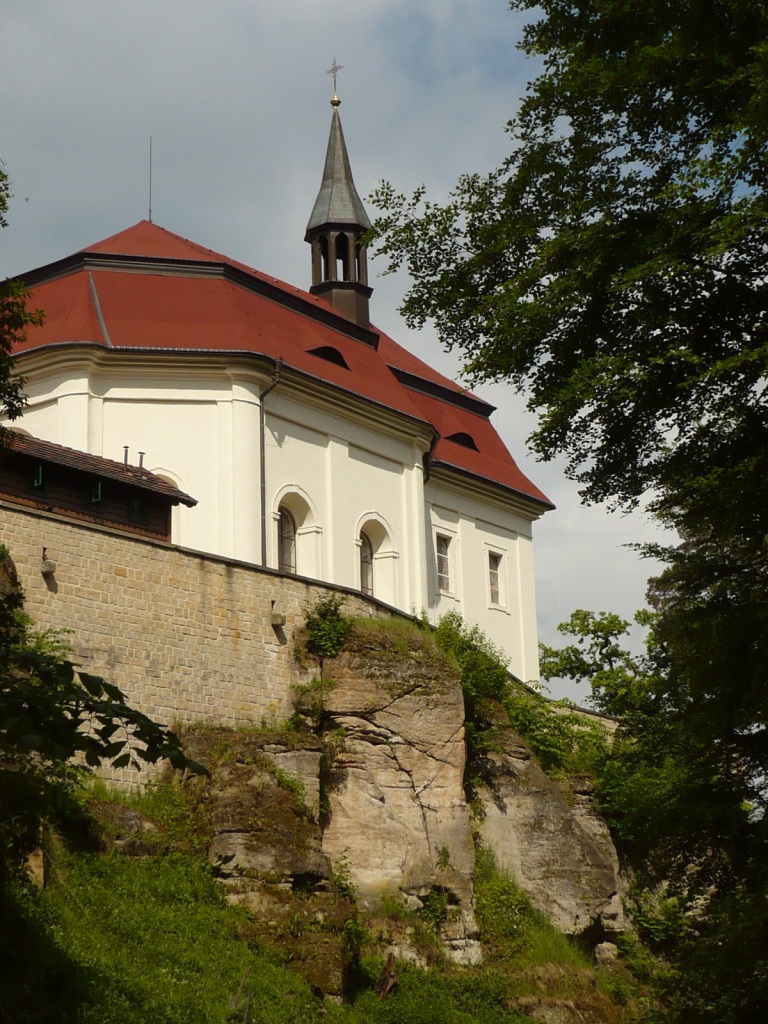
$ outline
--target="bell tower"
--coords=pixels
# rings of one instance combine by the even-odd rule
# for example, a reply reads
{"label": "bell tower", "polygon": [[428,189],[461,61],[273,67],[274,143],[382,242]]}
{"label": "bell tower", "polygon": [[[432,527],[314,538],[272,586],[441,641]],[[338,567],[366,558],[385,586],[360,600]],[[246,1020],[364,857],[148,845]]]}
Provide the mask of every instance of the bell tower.
{"label": "bell tower", "polygon": [[340,102],[335,89],[336,74],[340,69],[335,60],[330,71],[334,78],[333,114],[321,185],[306,230],[305,239],[312,248],[312,282],[310,292],[326,299],[339,312],[366,329],[370,327],[369,300],[372,290],[368,285],[366,249],[360,238],[372,226],[355,187],[339,115]]}

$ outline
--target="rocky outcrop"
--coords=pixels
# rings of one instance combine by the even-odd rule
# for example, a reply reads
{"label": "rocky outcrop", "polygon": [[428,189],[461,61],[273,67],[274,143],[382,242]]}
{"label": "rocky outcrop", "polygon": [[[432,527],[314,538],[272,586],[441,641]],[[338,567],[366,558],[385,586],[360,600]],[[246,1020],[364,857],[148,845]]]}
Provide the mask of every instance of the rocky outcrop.
{"label": "rocky outcrop", "polygon": [[480,957],[473,903],[474,851],[463,784],[465,758],[463,698],[458,674],[426,637],[376,631],[374,636],[361,629],[349,639],[343,653],[335,659],[325,681],[324,718],[328,731],[337,736],[328,762],[327,821],[323,834],[323,851],[334,864],[344,863],[360,899],[372,905],[387,892],[403,892],[416,904],[435,889],[446,896],[449,912],[443,931],[449,954],[456,962],[471,963]]}
{"label": "rocky outcrop", "polygon": [[322,834],[319,822],[319,776],[321,753],[321,742],[312,734],[295,737],[286,734],[281,739],[271,734],[240,732],[224,729],[203,729],[188,731],[184,744],[192,757],[206,765],[211,774],[201,793],[201,801],[210,833],[207,854],[219,877],[232,882],[255,879],[294,885],[300,880],[315,882],[330,878],[330,864],[322,849]]}
{"label": "rocky outcrop", "polygon": [[[186,739],[190,755],[212,769],[200,795],[209,829],[208,855],[230,897],[250,906],[259,939],[290,947],[290,959],[321,991],[336,995],[342,991],[351,953],[345,937],[359,907],[376,916],[388,896],[403,901],[406,912],[441,907],[440,932],[446,954],[455,962],[469,964],[479,961],[480,948],[474,910],[474,826],[500,866],[510,872],[535,905],[564,933],[598,942],[611,939],[623,926],[618,889],[618,861],[605,826],[593,810],[589,783],[581,779],[568,794],[543,772],[523,740],[505,724],[496,726],[478,794],[480,815],[471,823],[463,786],[465,762],[464,707],[459,675],[426,636],[372,627],[356,627],[339,656],[325,663],[321,680],[307,672],[297,694],[298,731],[276,734],[210,728],[191,730]],[[428,962],[412,942],[414,928],[388,923],[379,929],[389,953]]]}
{"label": "rocky outcrop", "polygon": [[345,926],[354,919],[355,907],[333,882],[330,859],[323,853],[320,820],[320,787],[321,741],[312,732],[276,734],[208,728],[190,730],[184,739],[187,750],[210,770],[210,777],[200,788],[200,805],[208,832],[207,854],[230,901],[244,905],[251,913],[248,938],[280,948],[292,967],[303,975],[319,994],[341,998],[351,957]]}
{"label": "rocky outcrop", "polygon": [[618,860],[607,829],[592,810],[588,786],[575,794],[572,802],[566,800],[562,788],[545,774],[520,736],[509,728],[498,728],[494,735],[494,751],[488,755],[485,775],[487,782],[478,792],[482,808],[482,822],[479,830],[483,844],[493,851],[499,866],[509,871],[537,908],[566,934],[574,936],[587,934],[599,939],[624,929],[619,892]]}

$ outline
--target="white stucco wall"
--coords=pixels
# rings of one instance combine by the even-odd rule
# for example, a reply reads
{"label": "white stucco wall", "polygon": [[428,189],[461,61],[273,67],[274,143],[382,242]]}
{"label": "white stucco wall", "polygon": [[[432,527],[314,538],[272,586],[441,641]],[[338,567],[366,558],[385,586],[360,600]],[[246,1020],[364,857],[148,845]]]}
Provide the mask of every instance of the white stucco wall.
{"label": "white stucco wall", "polygon": [[[352,588],[360,587],[360,532],[363,528],[374,546],[374,595],[406,612],[425,610],[433,620],[452,608],[480,627],[509,655],[511,671],[526,681],[538,677],[537,643],[530,515],[469,479],[436,472],[425,486],[422,459],[431,439],[423,427],[284,378],[265,398],[265,477],[267,566],[278,566],[277,519],[281,502],[292,511],[297,523],[297,573]],[[258,372],[252,364],[194,357],[129,359],[75,351],[50,361],[31,360],[28,385],[29,407],[19,425],[38,437],[122,462],[124,444],[135,466],[143,450],[145,468],[165,477],[198,500],[197,507],[174,509],[173,541],[186,547],[258,564],[261,560],[260,395],[273,383],[269,371]],[[439,532],[450,539],[451,583],[447,592],[438,590],[434,539]],[[490,600],[487,557],[491,551],[501,556],[499,603]]]}
{"label": "white stucco wall", "polygon": [[421,448],[368,426],[318,408],[310,408],[287,395],[275,392],[268,398],[266,464],[268,487],[268,504],[271,526],[268,546],[270,566],[277,567],[277,518],[281,502],[291,510],[297,522],[297,571],[349,587],[360,587],[360,531],[365,529],[374,546],[374,591],[377,597],[405,610],[422,607],[424,590],[424,559]]}
{"label": "white stucco wall", "polygon": [[[469,624],[477,624],[508,656],[511,670],[524,681],[538,680],[538,655],[531,520],[492,500],[483,501],[470,489],[461,490],[438,476],[430,479],[424,491],[430,540],[427,563],[431,583],[429,613],[433,621],[448,611],[458,611]],[[439,589],[436,556],[438,534],[449,538],[449,562],[450,584],[448,589]],[[501,556],[498,603],[491,600],[489,576],[489,557],[491,553]]]}

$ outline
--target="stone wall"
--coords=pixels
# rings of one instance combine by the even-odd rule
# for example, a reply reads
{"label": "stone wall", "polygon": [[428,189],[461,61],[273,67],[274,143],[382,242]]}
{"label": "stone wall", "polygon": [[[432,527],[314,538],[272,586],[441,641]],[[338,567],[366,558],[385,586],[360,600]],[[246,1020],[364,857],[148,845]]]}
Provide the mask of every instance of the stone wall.
{"label": "stone wall", "polygon": [[[201,721],[230,726],[245,722],[269,723],[283,719],[291,712],[291,688],[297,679],[292,638],[307,605],[339,588],[229,560],[78,523],[0,502],[0,541],[10,549],[26,596],[25,607],[39,628],[70,629],[73,658],[83,669],[103,676],[122,689],[131,703],[163,723]],[[345,612],[355,614],[396,614],[385,605],[348,591]],[[55,575],[45,578],[41,573],[42,548],[56,564]],[[272,626],[273,611],[286,616],[285,626]]]}

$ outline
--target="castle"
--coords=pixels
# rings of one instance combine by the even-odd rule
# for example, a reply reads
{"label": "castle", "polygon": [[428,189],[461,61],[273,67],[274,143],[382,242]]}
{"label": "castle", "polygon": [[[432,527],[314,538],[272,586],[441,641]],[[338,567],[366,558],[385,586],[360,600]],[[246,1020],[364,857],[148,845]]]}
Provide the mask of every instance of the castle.
{"label": "castle", "polygon": [[[23,434],[96,458],[141,467],[183,499],[174,503],[169,536],[150,543],[165,546],[153,561],[165,575],[158,587],[203,586],[201,572],[187,573],[180,564],[227,566],[236,577],[260,570],[273,588],[320,581],[406,613],[423,609],[432,621],[452,609],[480,628],[508,654],[510,671],[525,682],[538,676],[531,524],[553,505],[519,469],[489,420],[494,408],[438,373],[370,323],[365,237],[371,223],[356,192],[335,95],[330,134],[320,190],[307,225],[312,285],[305,292],[146,221],[22,276],[46,319],[15,352],[30,402],[15,427]],[[103,502],[116,486],[107,476],[76,530],[99,529],[118,544],[119,525],[102,517]],[[59,513],[30,487],[25,502],[66,532]],[[120,558],[129,579],[135,564],[151,575],[153,558],[133,557],[127,547]],[[209,614],[245,616],[248,609],[229,607],[235,593],[210,598],[228,605]],[[15,498],[3,490],[4,525]],[[82,540],[84,562],[96,542]],[[41,609],[53,596],[40,590]]]}

